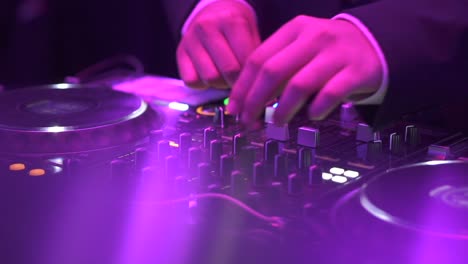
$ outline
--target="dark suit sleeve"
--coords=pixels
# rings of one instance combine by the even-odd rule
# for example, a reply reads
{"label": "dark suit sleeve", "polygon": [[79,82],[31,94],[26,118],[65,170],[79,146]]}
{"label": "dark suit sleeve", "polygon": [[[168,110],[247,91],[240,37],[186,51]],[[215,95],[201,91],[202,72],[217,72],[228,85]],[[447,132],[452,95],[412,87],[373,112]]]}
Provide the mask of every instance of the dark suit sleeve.
{"label": "dark suit sleeve", "polygon": [[174,39],[179,42],[180,38],[180,34],[184,23],[190,14],[193,9],[199,1],[197,0],[162,0],[163,5],[169,26]]}
{"label": "dark suit sleeve", "polygon": [[468,102],[468,1],[464,0],[383,0],[378,2],[344,11],[358,18],[367,26],[379,43],[388,63],[389,69],[389,86],[383,104],[378,107],[370,106],[360,108],[368,122],[378,129],[398,119],[404,114],[440,104],[461,101]]}

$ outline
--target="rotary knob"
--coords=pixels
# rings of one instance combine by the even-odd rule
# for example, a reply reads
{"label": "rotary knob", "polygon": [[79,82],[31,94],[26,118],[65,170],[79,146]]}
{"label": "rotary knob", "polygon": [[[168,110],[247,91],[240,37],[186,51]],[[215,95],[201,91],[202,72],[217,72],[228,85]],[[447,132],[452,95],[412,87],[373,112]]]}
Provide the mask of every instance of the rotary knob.
{"label": "rotary knob", "polygon": [[390,134],[389,150],[391,154],[397,154],[395,155],[402,153],[403,149],[403,145],[402,142],[401,135],[397,133],[394,133]]}
{"label": "rotary knob", "polygon": [[267,140],[264,144],[264,158],[265,162],[269,164],[273,164],[276,155],[279,154],[279,142],[275,140]]}
{"label": "rotary knob", "polygon": [[242,148],[248,145],[248,142],[246,136],[242,134],[239,133],[233,136],[233,151],[232,151],[234,155],[239,155],[241,152]]}
{"label": "rotary knob", "polygon": [[414,125],[410,125],[405,127],[405,143],[412,147],[418,146],[421,142],[421,137],[419,129],[415,126]]}
{"label": "rotary knob", "polygon": [[207,127],[209,128],[205,128],[203,132],[203,145],[205,149],[209,149],[210,147],[210,142],[213,140],[217,139],[218,136],[216,131],[215,128],[211,127]]}

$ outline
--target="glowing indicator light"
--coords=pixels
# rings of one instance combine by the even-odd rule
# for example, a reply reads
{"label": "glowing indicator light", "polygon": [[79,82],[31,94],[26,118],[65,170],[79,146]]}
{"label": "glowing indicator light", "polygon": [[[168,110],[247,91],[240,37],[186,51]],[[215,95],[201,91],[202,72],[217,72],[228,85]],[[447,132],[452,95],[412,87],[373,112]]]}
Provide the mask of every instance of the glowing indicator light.
{"label": "glowing indicator light", "polygon": [[359,172],[350,170],[346,170],[348,171],[345,171],[343,175],[350,178],[357,178],[359,176]]}
{"label": "glowing indicator light", "polygon": [[345,170],[341,168],[335,167],[334,167],[330,169],[330,173],[337,175],[341,175],[343,174]]}
{"label": "glowing indicator light", "polygon": [[343,183],[347,182],[348,179],[346,177],[342,176],[333,176],[331,180],[334,182],[339,183]]}
{"label": "glowing indicator light", "polygon": [[169,145],[172,147],[177,147],[178,149],[179,145],[179,144],[173,141],[169,141]]}
{"label": "glowing indicator light", "polygon": [[322,179],[325,180],[331,180],[333,177],[333,175],[329,173],[324,173],[326,172],[322,173]]}
{"label": "glowing indicator light", "polygon": [[277,102],[273,104],[273,108],[277,108],[278,106],[278,102]]}
{"label": "glowing indicator light", "polygon": [[62,132],[66,131],[66,128],[65,127],[57,126],[51,126],[53,127],[48,127],[45,129],[47,132],[51,132],[55,133]]}
{"label": "glowing indicator light", "polygon": [[45,175],[45,170],[43,169],[33,169],[29,171],[29,175],[34,177],[41,176]]}
{"label": "glowing indicator light", "polygon": [[226,107],[229,103],[229,98],[225,98],[223,102],[223,103]]}
{"label": "glowing indicator light", "polygon": [[72,87],[72,85],[67,83],[61,83],[57,84],[54,86],[58,89],[67,89]]}
{"label": "glowing indicator light", "polygon": [[10,165],[9,166],[9,170],[12,171],[21,171],[25,169],[26,168],[25,164],[19,163],[15,163]]}
{"label": "glowing indicator light", "polygon": [[187,104],[176,102],[170,102],[168,105],[169,108],[174,110],[181,111],[187,111],[189,109],[189,105]]}

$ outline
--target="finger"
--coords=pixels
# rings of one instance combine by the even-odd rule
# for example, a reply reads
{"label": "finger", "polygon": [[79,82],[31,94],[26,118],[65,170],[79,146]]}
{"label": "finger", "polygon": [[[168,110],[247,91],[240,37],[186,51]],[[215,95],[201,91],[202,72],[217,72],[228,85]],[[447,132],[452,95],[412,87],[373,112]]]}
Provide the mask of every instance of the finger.
{"label": "finger", "polygon": [[288,83],[279,101],[277,109],[275,110],[274,119],[275,123],[280,124],[284,124],[290,121],[294,115],[298,112],[312,94],[314,94],[324,86],[328,80],[332,78],[335,74],[341,70],[342,64],[337,56],[329,52],[323,52],[318,55],[309,63],[298,72]]}
{"label": "finger", "polygon": [[245,66],[242,70],[238,80],[233,86],[230,97],[230,102],[227,110],[234,114],[239,114],[244,105],[243,102],[248,93],[265,61],[286,47],[295,40],[297,30],[291,27],[287,24],[276,33],[264,42],[261,46],[257,48],[247,61]]}
{"label": "finger", "polygon": [[327,116],[342,102],[350,95],[356,90],[360,88],[360,84],[359,80],[352,71],[347,68],[345,68],[330,79],[326,84],[322,90],[318,93],[316,97],[310,105],[308,109],[309,118],[313,120],[319,120],[323,119]]}
{"label": "finger", "polygon": [[202,44],[198,38],[193,36],[193,35],[184,39],[184,47],[196,70],[200,78],[207,86],[220,88],[227,87],[227,85],[218,70],[209,54]]}
{"label": "finger", "polygon": [[212,59],[218,70],[221,74],[224,80],[230,85],[234,83],[237,78],[240,71],[240,65],[234,53],[225,37],[221,31],[215,25],[207,24],[207,25],[196,27],[197,33],[200,39],[202,44],[209,54]]}
{"label": "finger", "polygon": [[309,42],[298,39],[294,41],[284,49],[267,61],[259,72],[255,81],[252,87],[248,92],[243,109],[241,120],[247,124],[251,123],[259,117],[265,105],[269,101],[275,96],[279,95],[283,86],[291,77],[305,66],[318,53],[318,46],[311,46]]}
{"label": "finger", "polygon": [[195,68],[190,58],[184,48],[180,45],[179,46],[176,53],[179,73],[180,76],[187,86],[194,88],[206,88],[206,86],[201,80],[197,73]]}
{"label": "finger", "polygon": [[261,41],[258,30],[257,25],[244,18],[239,18],[227,21],[223,26],[223,33],[230,45],[237,59],[241,66],[242,66],[246,63],[247,59],[252,53],[260,44]]}

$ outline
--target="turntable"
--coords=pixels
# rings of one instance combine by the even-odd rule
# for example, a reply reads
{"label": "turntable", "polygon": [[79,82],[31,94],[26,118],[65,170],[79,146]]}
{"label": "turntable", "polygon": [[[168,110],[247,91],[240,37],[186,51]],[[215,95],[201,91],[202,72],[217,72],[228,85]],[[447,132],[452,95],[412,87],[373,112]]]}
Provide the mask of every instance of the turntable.
{"label": "turntable", "polygon": [[1,152],[18,155],[72,153],[110,148],[127,144],[132,144],[145,138],[151,129],[157,128],[161,123],[160,117],[140,98],[126,93],[115,91],[107,87],[60,84],[55,85],[21,89],[4,93],[0,97],[0,106],[3,113],[0,117],[0,136]]}
{"label": "turntable", "polygon": [[341,198],[331,211],[331,220],[340,240],[355,244],[348,247],[348,254],[361,257],[368,261],[377,261],[381,263],[465,263],[467,257],[468,237],[468,163],[461,161],[429,161],[389,170]]}

